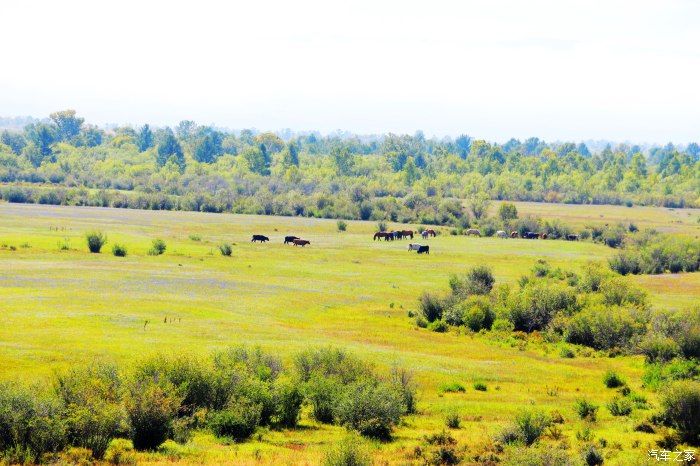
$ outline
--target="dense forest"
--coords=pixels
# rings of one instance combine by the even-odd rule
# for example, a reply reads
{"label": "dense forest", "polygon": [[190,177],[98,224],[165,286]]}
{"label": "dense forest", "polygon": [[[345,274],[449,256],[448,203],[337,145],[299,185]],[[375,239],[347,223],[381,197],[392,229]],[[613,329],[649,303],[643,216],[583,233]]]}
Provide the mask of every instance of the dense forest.
{"label": "dense forest", "polygon": [[490,199],[570,203],[649,205],[673,207],[700,207],[700,145],[648,147],[623,145],[609,146],[594,153],[583,143],[547,143],[535,137],[496,144],[463,135],[455,139],[426,138],[423,134],[367,136],[259,132],[251,130],[228,131],[183,120],[174,128],[120,126],[107,130],[86,123],[72,109],[51,114],[48,120],[32,120],[23,130],[4,130],[0,137],[0,197],[8,201],[132,208],[287,215],[442,224],[466,227],[476,219],[468,204]]}

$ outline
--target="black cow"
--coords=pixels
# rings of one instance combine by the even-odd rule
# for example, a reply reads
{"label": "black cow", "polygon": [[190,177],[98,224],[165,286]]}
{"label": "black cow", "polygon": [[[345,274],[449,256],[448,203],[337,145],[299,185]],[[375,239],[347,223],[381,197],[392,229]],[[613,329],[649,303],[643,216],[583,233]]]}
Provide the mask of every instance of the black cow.
{"label": "black cow", "polygon": [[535,232],[527,232],[524,237],[526,238],[524,239],[537,239],[539,238],[539,234]]}
{"label": "black cow", "polygon": [[418,250],[417,251],[418,254],[424,254],[422,253],[429,254],[429,246],[427,245],[423,246],[420,246]]}
{"label": "black cow", "polygon": [[285,236],[284,243],[285,244],[293,243],[294,240],[299,239],[298,237],[294,236]]}
{"label": "black cow", "polygon": [[568,234],[566,237],[567,240],[572,241],[578,241],[579,239],[579,235],[573,234]]}
{"label": "black cow", "polygon": [[252,237],[252,242],[260,241],[261,242],[265,242],[269,241],[269,238],[267,236],[254,234]]}

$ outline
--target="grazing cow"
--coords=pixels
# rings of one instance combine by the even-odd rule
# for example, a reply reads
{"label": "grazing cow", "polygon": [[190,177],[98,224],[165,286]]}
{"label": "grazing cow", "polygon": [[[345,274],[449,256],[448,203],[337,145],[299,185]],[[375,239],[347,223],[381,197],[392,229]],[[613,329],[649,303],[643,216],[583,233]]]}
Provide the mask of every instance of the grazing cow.
{"label": "grazing cow", "polygon": [[547,239],[548,236],[547,233],[540,233],[539,236],[540,239]]}
{"label": "grazing cow", "polygon": [[426,253],[424,254],[429,254],[429,246],[427,245],[423,246],[420,246],[417,251],[417,254],[421,254]]}
{"label": "grazing cow", "polygon": [[508,236],[508,234],[504,231],[500,230],[496,232],[496,236],[500,238],[507,238]]}
{"label": "grazing cow", "polygon": [[423,245],[411,243],[408,246],[408,251],[414,251],[412,250],[418,251]]}
{"label": "grazing cow", "polygon": [[407,238],[413,239],[414,234],[412,230],[401,230],[402,237]]}
{"label": "grazing cow", "polygon": [[293,243],[293,241],[299,239],[298,237],[294,236],[285,236],[284,243],[285,244]]}
{"label": "grazing cow", "polygon": [[518,232],[516,231],[512,231],[510,235],[511,238],[518,238]]}
{"label": "grazing cow", "polygon": [[432,229],[427,229],[423,231],[429,236],[435,237],[436,235],[436,231]]}
{"label": "grazing cow", "polygon": [[294,239],[293,242],[294,246],[300,246],[304,247],[306,245],[310,244],[310,241],[301,239]]}
{"label": "grazing cow", "polygon": [[537,239],[539,238],[539,234],[535,232],[527,231],[524,237],[526,239]]}
{"label": "grazing cow", "polygon": [[269,241],[269,238],[267,236],[254,234],[252,237],[252,242],[260,241],[261,242],[265,242]]}
{"label": "grazing cow", "polygon": [[569,234],[565,236],[568,241],[578,241],[579,239],[579,235],[573,234]]}
{"label": "grazing cow", "polygon": [[481,237],[481,232],[477,229],[469,228],[471,229],[466,230],[466,235],[468,236],[473,235]]}

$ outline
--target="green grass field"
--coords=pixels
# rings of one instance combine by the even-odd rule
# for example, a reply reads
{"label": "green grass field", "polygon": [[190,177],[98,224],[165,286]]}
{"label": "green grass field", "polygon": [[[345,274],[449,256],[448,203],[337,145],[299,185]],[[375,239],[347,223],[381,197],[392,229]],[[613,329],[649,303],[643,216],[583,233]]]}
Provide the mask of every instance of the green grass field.
{"label": "green grass field", "polygon": [[[560,358],[557,347],[531,340],[520,347],[485,336],[454,333],[440,334],[417,328],[407,314],[423,290],[446,290],[449,275],[479,264],[491,265],[498,282],[514,282],[541,257],[556,266],[577,269],[589,261],[603,261],[614,251],[604,246],[587,242],[545,241],[451,236],[447,234],[418,242],[431,244],[430,256],[406,252],[408,241],[373,242],[374,222],[348,222],[348,232],[338,232],[334,220],[7,204],[0,204],[0,379],[44,378],[56,370],[102,357],[126,364],[153,352],[181,352],[202,353],[233,344],[257,345],[286,356],[307,346],[330,345],[343,347],[385,368],[396,363],[414,370],[420,385],[419,414],[407,418],[392,443],[374,445],[377,459],[400,464],[425,433],[442,430],[444,414],[456,408],[467,422],[452,434],[468,447],[487,440],[521,408],[533,405],[561,411],[566,420],[562,432],[573,447],[579,443],[575,435],[584,426],[571,409],[575,399],[584,396],[602,405],[613,396],[601,382],[605,370],[616,369],[635,390],[640,390],[643,361],[640,357],[593,357]],[[200,433],[185,447],[168,442],[162,452],[140,455],[143,464],[173,461],[223,463],[316,464],[325,446],[343,436],[344,429],[320,425],[304,417],[300,430],[263,432],[260,438],[240,445],[221,445],[210,434]],[[578,228],[586,223],[632,221],[640,226],[696,236],[700,233],[697,210],[595,206],[572,206],[518,203],[519,212],[560,219]],[[649,413],[635,411],[631,418],[614,418],[602,408],[593,435],[621,445],[621,450],[611,449],[606,464],[643,463],[655,436],[631,431],[632,424]],[[628,277],[644,287],[657,307],[688,307],[700,298],[700,274]],[[102,230],[110,240],[100,255],[87,253],[83,234],[90,230]],[[456,380],[467,387],[466,393],[438,395],[438,386]],[[169,247],[163,256],[146,255],[154,238],[163,238]],[[283,235],[294,234],[312,242],[305,248],[282,245]],[[130,254],[125,258],[111,256],[113,243],[125,244]],[[234,245],[232,257],[221,257],[216,246],[225,241]],[[250,243],[253,232],[270,236],[270,244]],[[487,383],[486,393],[471,388],[475,379]],[[656,394],[643,391],[654,404]],[[69,244],[69,250],[59,250],[60,243]]]}

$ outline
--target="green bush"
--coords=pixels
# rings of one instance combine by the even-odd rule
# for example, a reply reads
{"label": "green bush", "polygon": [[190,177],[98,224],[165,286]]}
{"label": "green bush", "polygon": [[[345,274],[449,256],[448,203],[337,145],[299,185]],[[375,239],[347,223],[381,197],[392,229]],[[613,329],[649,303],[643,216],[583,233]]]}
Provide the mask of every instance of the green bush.
{"label": "green bush", "polygon": [[563,358],[572,358],[576,357],[574,352],[571,348],[567,347],[562,347],[560,351],[560,357]]}
{"label": "green bush", "polygon": [[490,300],[484,296],[469,296],[468,298],[453,305],[444,312],[444,319],[446,323],[457,326],[464,325],[468,327],[471,331],[477,332],[483,329],[489,330],[492,326],[495,316]]}
{"label": "green bush", "polygon": [[342,349],[327,347],[325,348],[314,348],[303,351],[295,355],[294,361],[296,372],[302,382],[306,382],[316,376],[335,377],[344,385],[348,384],[373,375],[372,369],[369,365],[352,354]]}
{"label": "green bush", "polygon": [[250,437],[255,431],[260,422],[262,409],[260,405],[245,403],[235,403],[232,406],[220,411],[214,411],[209,416],[208,423],[213,432],[219,437],[224,437],[236,440],[244,440]]}
{"label": "green bush", "polygon": [[604,458],[602,454],[592,445],[588,445],[583,449],[582,455],[584,463],[588,466],[601,466],[604,462]]}
{"label": "green bush", "polygon": [[372,466],[372,458],[367,448],[359,436],[350,434],[330,448],[324,455],[322,462],[322,466]]}
{"label": "green bush", "polygon": [[524,410],[517,414],[515,421],[510,425],[503,429],[497,438],[501,443],[509,444],[520,443],[524,445],[529,446],[535,443],[552,423],[550,417],[541,411],[536,411]]}
{"label": "green bush", "polygon": [[666,364],[658,363],[646,364],[645,371],[642,377],[643,384],[647,388],[655,390],[675,380],[690,380],[700,378],[700,365],[697,360],[675,359]]}
{"label": "green bush", "polygon": [[419,300],[419,309],[424,318],[431,323],[436,320],[441,319],[446,306],[445,300],[436,295],[424,291]]}
{"label": "green bush", "polygon": [[461,424],[461,419],[459,415],[456,411],[455,411],[448,413],[445,417],[445,424],[448,428],[455,429],[459,429]]}
{"label": "green bush", "polygon": [[666,362],[670,361],[679,356],[681,350],[678,344],[674,340],[663,335],[648,334],[644,340],[639,345],[639,349],[648,363]]}
{"label": "green bush", "polygon": [[439,389],[440,394],[441,393],[450,393],[465,392],[466,388],[460,383],[455,381],[455,382],[446,383],[441,385]]}
{"label": "green bush", "polygon": [[112,252],[114,256],[119,257],[124,257],[127,255],[127,251],[126,247],[120,244],[114,244],[112,248]]}
{"label": "green bush", "polygon": [[161,239],[154,239],[152,243],[152,247],[148,250],[148,255],[155,256],[161,255],[166,251],[167,247],[165,242]]}
{"label": "green bush", "polygon": [[363,380],[347,387],[338,401],[334,406],[334,416],[340,424],[357,431],[364,436],[381,439],[390,439],[393,428],[398,423],[405,408],[400,393],[391,385],[370,380]]}
{"label": "green bush", "polygon": [[346,222],[342,220],[338,220],[337,223],[337,228],[339,232],[343,232],[347,230],[347,222]]}
{"label": "green bush", "polygon": [[490,268],[486,266],[477,266],[472,268],[462,277],[454,275],[450,278],[449,284],[453,295],[457,297],[464,298],[470,295],[485,295],[489,293],[493,287],[495,279]]}
{"label": "green bush", "polygon": [[57,452],[61,450],[67,445],[68,439],[66,422],[62,414],[62,406],[58,399],[32,387],[26,387],[18,385],[0,384],[0,455],[5,454],[10,463],[20,462],[29,463],[36,463],[44,454]]}
{"label": "green bush", "polygon": [[123,409],[121,402],[121,381],[115,366],[96,363],[80,368],[75,368],[57,376],[55,387],[56,394],[62,402],[66,421],[69,442],[74,446],[82,447],[91,451],[94,458],[99,459],[103,458],[110,443],[117,435],[125,421]]}
{"label": "green bush", "polygon": [[130,426],[130,435],[134,448],[138,450],[152,450],[158,447],[171,435],[172,425],[182,401],[182,396],[178,394],[173,384],[156,378],[136,380],[132,383],[126,405]]}
{"label": "green bush", "polygon": [[334,419],[333,408],[343,389],[343,386],[337,378],[331,377],[327,377],[320,375],[316,375],[304,384],[304,394],[312,409],[311,414],[317,421],[325,423],[333,423]]}
{"label": "green bush", "polygon": [[273,416],[273,424],[284,427],[291,428],[296,426],[298,422],[302,405],[304,398],[298,383],[287,378],[280,378],[275,381],[272,391],[273,403],[275,407],[275,412]]}
{"label": "green bush", "polygon": [[613,416],[626,416],[631,414],[633,407],[632,402],[626,398],[614,397],[607,405],[608,409]]}
{"label": "green bush", "polygon": [[86,239],[88,248],[91,253],[99,253],[104,245],[107,241],[107,238],[102,232],[94,231],[86,234]]}
{"label": "green bush", "polygon": [[406,414],[412,414],[416,412],[417,392],[417,387],[411,372],[403,368],[394,366],[391,371],[389,380],[395,387],[397,391],[401,394]]}
{"label": "green bush", "polygon": [[603,377],[603,381],[604,385],[608,388],[617,388],[626,385],[625,381],[614,371],[608,370]]}
{"label": "green bush", "polygon": [[427,465],[456,465],[462,462],[463,452],[457,446],[457,442],[450,434],[443,430],[442,432],[426,436],[425,439],[425,446],[420,446],[415,450],[421,460]]}
{"label": "green bush", "polygon": [[428,330],[430,330],[434,332],[442,333],[447,332],[449,328],[448,324],[441,320],[436,320],[434,321],[427,326]]}
{"label": "green bush", "polygon": [[476,382],[473,384],[473,388],[477,391],[487,391],[487,386],[485,383],[481,382]]}
{"label": "green bush", "polygon": [[537,330],[543,330],[558,313],[571,313],[577,308],[576,295],[570,287],[559,284],[549,284],[545,282],[529,283],[519,292],[513,294],[508,298],[507,307],[511,321],[514,325],[515,330],[530,332]]}
{"label": "green bush", "polygon": [[219,251],[222,256],[231,256],[233,251],[231,245],[227,243],[222,244],[218,246]]}
{"label": "green bush", "polygon": [[596,420],[596,416],[598,407],[585,399],[578,399],[574,405],[574,409],[577,414],[581,419],[586,420],[593,422]]}
{"label": "green bush", "polygon": [[633,342],[646,332],[646,314],[635,309],[611,307],[597,305],[585,308],[567,321],[565,332],[565,340],[570,343],[585,345],[597,349],[630,348]]}
{"label": "green bush", "polygon": [[681,436],[683,441],[687,442],[691,445],[700,445],[700,424],[698,421],[700,418],[700,383],[693,381],[679,381],[670,385],[664,392],[661,399],[662,414],[666,422],[676,429]]}

